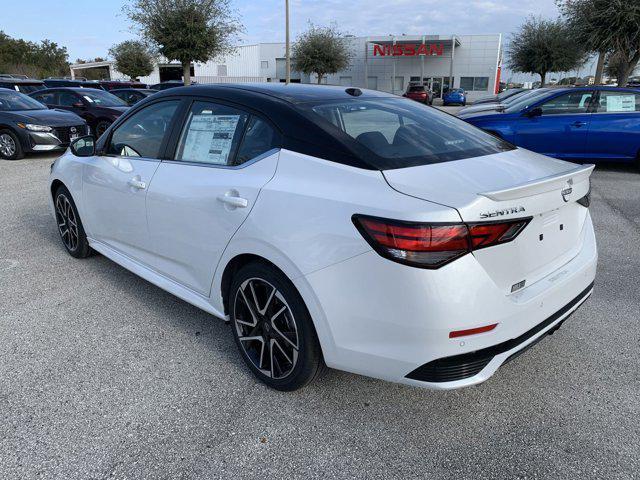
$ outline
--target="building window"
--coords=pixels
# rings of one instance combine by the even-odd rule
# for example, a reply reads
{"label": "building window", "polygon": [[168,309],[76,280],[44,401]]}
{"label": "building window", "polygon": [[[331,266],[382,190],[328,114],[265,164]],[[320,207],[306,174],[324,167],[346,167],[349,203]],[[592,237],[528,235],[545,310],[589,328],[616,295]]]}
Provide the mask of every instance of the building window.
{"label": "building window", "polygon": [[373,90],[377,90],[378,88],[378,77],[374,76],[371,76],[367,77],[367,88]]}
{"label": "building window", "polygon": [[341,76],[340,79],[340,85],[349,87],[352,86],[352,77],[350,76]]}
{"label": "building window", "polygon": [[227,66],[225,65],[217,65],[217,76],[227,76]]}
{"label": "building window", "polygon": [[487,91],[488,89],[489,77],[460,77],[460,88],[466,91]]}
{"label": "building window", "polygon": [[410,80],[411,83],[416,82],[420,82],[420,77],[418,76],[412,76],[411,75]]}
{"label": "building window", "polygon": [[268,69],[269,67],[269,62],[267,61],[261,61],[261,68],[264,69]]}

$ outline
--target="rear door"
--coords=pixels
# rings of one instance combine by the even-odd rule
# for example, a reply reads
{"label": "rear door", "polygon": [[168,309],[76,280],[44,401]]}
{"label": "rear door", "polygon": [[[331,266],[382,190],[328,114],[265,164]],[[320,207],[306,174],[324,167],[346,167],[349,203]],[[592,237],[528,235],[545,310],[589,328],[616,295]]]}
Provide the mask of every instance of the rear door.
{"label": "rear door", "polygon": [[163,161],[156,172],[147,197],[148,222],[153,246],[152,268],[204,297],[209,295],[214,271],[226,245],[248,215],[258,197],[260,190],[275,174],[278,157],[279,136],[268,120],[238,107],[204,99],[192,102],[181,128],[175,132],[175,151],[170,160]]}
{"label": "rear door", "polygon": [[146,106],[128,118],[114,129],[105,145],[105,151],[93,157],[88,157],[83,173],[83,219],[87,225],[90,236],[117,251],[144,264],[149,264],[149,252],[151,248],[146,213],[146,200],[147,192],[167,143],[173,118],[176,114],[180,100],[164,100]]}
{"label": "rear door", "polygon": [[594,160],[607,160],[630,161],[637,159],[640,148],[640,92],[620,90],[599,90],[595,108],[595,112],[592,116],[587,145],[586,156]]}
{"label": "rear door", "polygon": [[533,112],[537,108],[541,110],[541,115],[531,116],[525,114],[517,121],[515,136],[515,143],[524,148],[547,155],[568,160],[584,158],[586,153],[587,136],[592,115],[589,109],[595,92],[586,90],[579,90],[558,95],[540,104],[534,106],[529,111]]}

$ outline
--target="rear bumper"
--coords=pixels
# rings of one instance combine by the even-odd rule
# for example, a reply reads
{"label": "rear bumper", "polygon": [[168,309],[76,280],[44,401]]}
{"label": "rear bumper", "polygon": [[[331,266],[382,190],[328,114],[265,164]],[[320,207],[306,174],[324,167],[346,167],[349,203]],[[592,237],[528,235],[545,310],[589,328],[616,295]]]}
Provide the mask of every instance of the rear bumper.
{"label": "rear bumper", "polygon": [[[387,380],[433,389],[453,389],[480,383],[491,377],[504,362],[554,329],[586,300],[591,292],[597,265],[597,248],[591,218],[587,214],[576,256],[528,286],[509,295],[498,287],[473,255],[469,254],[437,270],[426,270],[409,267],[384,259],[374,252],[368,252],[304,277],[316,298],[304,300],[309,304],[320,305],[320,310],[312,315],[321,315],[331,334],[331,342],[322,342],[323,352],[327,366]],[[450,331],[470,329],[497,323],[495,330],[458,338],[449,338]]]}

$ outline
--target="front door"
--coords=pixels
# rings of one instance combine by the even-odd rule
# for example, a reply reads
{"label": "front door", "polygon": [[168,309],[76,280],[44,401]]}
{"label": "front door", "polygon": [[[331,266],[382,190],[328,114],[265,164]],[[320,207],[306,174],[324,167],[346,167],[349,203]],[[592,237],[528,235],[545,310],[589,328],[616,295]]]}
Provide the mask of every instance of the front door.
{"label": "front door", "polygon": [[158,167],[171,122],[179,104],[178,100],[169,100],[150,104],[127,119],[113,131],[101,154],[88,158],[83,173],[83,219],[90,237],[142,263],[148,264],[150,238],[147,225],[145,200],[148,188]]}
{"label": "front door", "polygon": [[579,90],[575,92],[565,93],[552,98],[541,104],[532,106],[529,110],[529,114],[523,114],[516,123],[515,142],[518,146],[546,155],[567,160],[584,158],[586,150],[587,138],[591,119],[590,106],[593,95],[592,91]]}
{"label": "front door", "polygon": [[152,268],[202,296],[209,296],[213,275],[218,262],[231,238],[249,214],[261,189],[275,174],[278,156],[276,132],[266,120],[234,107],[202,100],[193,102],[186,117],[171,161],[162,161],[155,175],[147,196],[147,207],[150,235],[154,242]]}

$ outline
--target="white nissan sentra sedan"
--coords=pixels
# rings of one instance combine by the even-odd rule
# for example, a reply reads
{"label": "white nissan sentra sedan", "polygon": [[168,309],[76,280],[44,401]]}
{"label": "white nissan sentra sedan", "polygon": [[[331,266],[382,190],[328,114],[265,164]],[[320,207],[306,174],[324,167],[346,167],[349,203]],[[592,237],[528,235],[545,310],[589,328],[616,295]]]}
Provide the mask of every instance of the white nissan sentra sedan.
{"label": "white nissan sentra sedan", "polygon": [[325,366],[420,387],[448,389],[478,384],[492,376],[501,365],[553,331],[592,294],[598,253],[589,208],[591,166],[576,165],[522,150],[438,110],[390,94],[353,88],[301,85],[263,84],[179,87],[148,97],[123,115],[95,142],[90,136],[75,140],[69,151],[52,165],[49,188],[52,208],[64,246],[70,255],[82,259],[95,251],[180,298],[230,323],[240,354],[255,376],[274,389],[295,390],[315,379]]}

